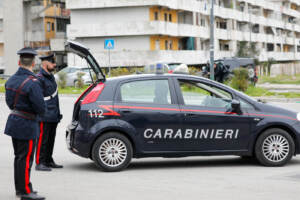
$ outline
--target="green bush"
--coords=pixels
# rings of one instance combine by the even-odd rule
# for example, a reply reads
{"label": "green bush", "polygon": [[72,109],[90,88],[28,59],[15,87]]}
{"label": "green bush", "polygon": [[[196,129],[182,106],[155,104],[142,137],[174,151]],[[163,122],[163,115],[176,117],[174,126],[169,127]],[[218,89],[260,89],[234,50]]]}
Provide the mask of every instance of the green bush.
{"label": "green bush", "polygon": [[248,78],[248,70],[244,68],[238,68],[233,71],[234,75],[230,83],[230,86],[240,91],[244,92],[248,89],[249,83]]}
{"label": "green bush", "polygon": [[86,74],[82,72],[78,72],[77,75],[77,79],[75,83],[76,83],[75,86],[75,87],[79,88],[83,88],[84,86],[84,82],[82,77]]}
{"label": "green bush", "polygon": [[58,73],[58,78],[59,78],[58,82],[58,86],[61,88],[65,88],[66,86],[66,81],[67,77],[66,73],[61,71],[61,72]]}

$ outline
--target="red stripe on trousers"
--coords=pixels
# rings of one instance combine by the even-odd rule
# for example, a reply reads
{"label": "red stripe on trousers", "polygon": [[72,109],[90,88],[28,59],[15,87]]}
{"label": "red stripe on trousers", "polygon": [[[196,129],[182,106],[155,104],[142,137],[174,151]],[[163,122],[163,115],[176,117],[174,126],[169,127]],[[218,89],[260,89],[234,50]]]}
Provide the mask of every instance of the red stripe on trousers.
{"label": "red stripe on trousers", "polygon": [[40,122],[40,132],[38,144],[36,156],[36,164],[40,164],[40,159],[39,161],[40,153],[41,146],[43,134],[43,122]]}
{"label": "red stripe on trousers", "polygon": [[31,153],[32,155],[33,140],[30,140],[29,143],[29,148],[28,153],[26,159],[25,174],[25,189],[28,194],[31,193],[31,189],[29,187],[29,175],[30,161]]}

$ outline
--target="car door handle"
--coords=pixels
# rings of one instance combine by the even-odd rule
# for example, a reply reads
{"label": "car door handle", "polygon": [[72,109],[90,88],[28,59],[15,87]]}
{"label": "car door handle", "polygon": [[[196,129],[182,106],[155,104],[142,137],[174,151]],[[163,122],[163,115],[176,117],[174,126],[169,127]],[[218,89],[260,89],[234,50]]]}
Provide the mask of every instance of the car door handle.
{"label": "car door handle", "polygon": [[124,113],[131,113],[132,111],[128,109],[121,109],[121,112]]}
{"label": "car door handle", "polygon": [[186,113],[184,114],[187,118],[188,117],[196,116],[196,114],[194,113]]}

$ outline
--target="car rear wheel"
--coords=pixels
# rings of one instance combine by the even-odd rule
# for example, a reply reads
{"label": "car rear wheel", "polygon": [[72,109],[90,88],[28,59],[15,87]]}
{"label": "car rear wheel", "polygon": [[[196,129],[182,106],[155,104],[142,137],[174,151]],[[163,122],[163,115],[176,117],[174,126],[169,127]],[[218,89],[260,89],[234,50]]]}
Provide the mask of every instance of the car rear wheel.
{"label": "car rear wheel", "polygon": [[96,165],[101,169],[109,172],[120,171],[124,169],[129,165],[132,158],[133,151],[132,148],[131,142],[123,135],[119,133],[111,132],[106,134],[105,134],[97,139],[93,147],[92,152],[92,157]]}
{"label": "car rear wheel", "polygon": [[267,130],[260,135],[256,143],[255,150],[256,157],[261,164],[267,166],[282,166],[289,162],[293,155],[295,150],[295,145],[292,137],[284,130],[278,128],[275,128]]}

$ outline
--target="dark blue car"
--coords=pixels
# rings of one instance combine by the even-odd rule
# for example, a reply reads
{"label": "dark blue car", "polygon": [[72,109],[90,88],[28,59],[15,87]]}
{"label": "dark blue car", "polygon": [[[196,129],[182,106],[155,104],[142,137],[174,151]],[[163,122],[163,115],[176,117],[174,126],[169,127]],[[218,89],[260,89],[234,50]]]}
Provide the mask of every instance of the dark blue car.
{"label": "dark blue car", "polygon": [[244,157],[254,157],[264,166],[282,166],[289,162],[293,155],[299,154],[300,128],[300,114],[260,102],[222,84],[204,78],[188,75],[158,73],[154,74],[132,75],[106,79],[99,66],[86,47],[74,42],[68,42],[65,47],[68,51],[76,53],[87,60],[91,68],[97,76],[97,80],[79,97],[75,104],[72,122],[68,127],[66,135],[68,148],[74,153],[83,157],[90,158],[102,169],[106,171],[120,171],[129,165],[132,158],[153,157],[174,157],[218,155],[236,155]]}

